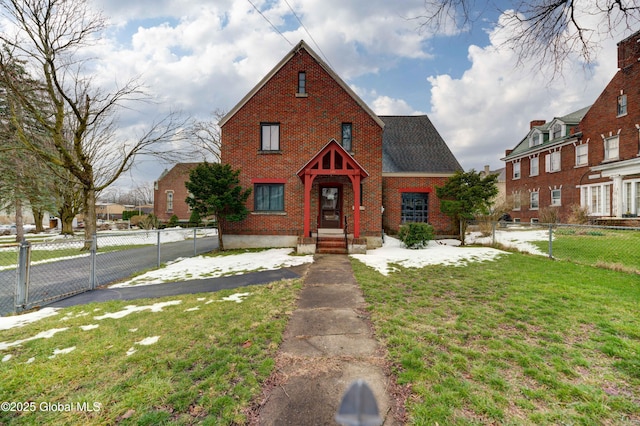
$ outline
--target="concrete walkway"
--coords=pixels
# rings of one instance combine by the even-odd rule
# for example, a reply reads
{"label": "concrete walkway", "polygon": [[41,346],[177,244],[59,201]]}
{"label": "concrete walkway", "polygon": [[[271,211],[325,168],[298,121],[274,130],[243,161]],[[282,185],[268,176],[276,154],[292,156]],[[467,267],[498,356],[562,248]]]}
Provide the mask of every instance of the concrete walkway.
{"label": "concrete walkway", "polygon": [[288,324],[276,363],[276,370],[264,392],[264,400],[253,414],[252,424],[262,425],[336,425],[335,417],[343,394],[354,380],[364,379],[375,395],[384,426],[401,424],[393,417],[399,411],[394,398],[390,397],[390,389],[395,387],[386,374],[385,352],[373,336],[361,291],[354,277],[349,258],[343,255],[316,255],[314,263],[309,266],[297,306]]}

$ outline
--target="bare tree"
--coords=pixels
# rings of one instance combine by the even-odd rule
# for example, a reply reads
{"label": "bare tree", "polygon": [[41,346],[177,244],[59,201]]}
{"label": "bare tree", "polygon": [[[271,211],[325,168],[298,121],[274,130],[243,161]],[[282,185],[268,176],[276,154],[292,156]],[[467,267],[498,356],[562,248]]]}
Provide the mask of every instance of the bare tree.
{"label": "bare tree", "polygon": [[[66,169],[78,182],[82,188],[85,219],[85,236],[88,241],[96,229],[95,195],[113,183],[120,175],[131,167],[138,154],[162,155],[171,151],[175,156],[175,150],[162,149],[163,143],[183,138],[180,132],[185,123],[174,112],[152,124],[146,132],[133,140],[120,140],[117,133],[117,112],[130,102],[148,100],[141,83],[134,79],[108,93],[95,86],[90,78],[83,73],[89,60],[82,56],[83,49],[91,45],[105,28],[105,20],[99,13],[91,11],[86,0],[8,0],[1,3],[2,16],[14,26],[0,33],[0,38],[11,54],[0,55],[0,77],[19,102],[21,108],[33,115],[45,130],[42,139],[18,130],[20,143],[52,165]],[[32,94],[21,92],[11,65],[11,56],[23,61],[32,78],[42,84],[38,89],[46,104],[46,108],[35,102]],[[49,141],[53,146],[53,151],[46,146]]]}
{"label": "bare tree", "polygon": [[640,5],[637,0],[522,0],[513,3],[512,8],[508,10],[502,10],[490,0],[425,0],[424,14],[415,18],[423,31],[450,32],[452,27],[461,28],[471,25],[484,18],[484,13],[489,9],[497,10],[503,14],[499,26],[509,29],[509,34],[500,47],[506,47],[515,51],[520,65],[531,60],[540,65],[547,64],[555,74],[561,74],[566,60],[571,56],[576,55],[587,65],[593,63],[601,39],[614,35],[621,28],[637,30],[640,23]]}
{"label": "bare tree", "polygon": [[202,153],[203,156],[210,161],[216,162],[220,162],[221,130],[218,123],[226,114],[223,110],[217,109],[212,113],[213,116],[211,120],[203,121],[194,121],[189,128],[189,136],[196,151]]}

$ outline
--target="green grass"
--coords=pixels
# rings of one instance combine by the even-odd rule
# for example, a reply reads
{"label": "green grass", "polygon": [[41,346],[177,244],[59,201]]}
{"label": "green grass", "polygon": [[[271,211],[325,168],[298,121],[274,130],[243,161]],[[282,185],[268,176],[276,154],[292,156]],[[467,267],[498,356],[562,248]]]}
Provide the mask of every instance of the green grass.
{"label": "green grass", "polygon": [[411,425],[452,424],[623,424],[640,421],[640,279],[635,275],[538,257],[513,253],[495,262],[473,263],[463,267],[432,266],[419,269],[402,269],[386,277],[356,261],[352,261],[356,277],[363,289],[377,334],[387,346],[398,383],[412,390],[406,404]]}
{"label": "green grass", "polygon": [[[0,358],[13,355],[7,362],[0,362],[0,401],[33,402],[38,408],[42,404],[85,404],[90,407],[99,402],[100,411],[89,412],[0,412],[0,424],[132,424],[241,424],[245,422],[245,410],[260,393],[263,382],[270,374],[274,365],[274,356],[282,338],[283,331],[301,285],[299,281],[281,281],[270,285],[247,287],[240,290],[130,302],[108,302],[63,309],[59,314],[19,328],[0,331],[0,342],[12,342],[34,336],[40,332],[57,328],[69,328],[48,339],[33,340],[0,351]],[[140,311],[119,319],[109,318],[98,320],[93,317],[122,310],[126,305],[142,306],[169,300],[181,300],[180,304],[164,307],[162,312]],[[242,303],[219,302],[222,298],[236,292],[250,292]],[[157,343],[146,346],[135,343],[152,336],[160,336]],[[76,350],[50,358],[54,350],[76,346]],[[79,326],[97,324],[98,328],[84,331]],[[127,356],[129,348],[137,349],[134,354]]]}
{"label": "green grass", "polygon": [[[552,252],[553,258],[591,265],[640,273],[640,250],[636,250],[640,245],[640,232],[629,230],[612,230],[601,228],[573,228],[562,227],[554,229]],[[548,252],[548,242],[535,242],[534,244],[541,250],[546,253]]]}

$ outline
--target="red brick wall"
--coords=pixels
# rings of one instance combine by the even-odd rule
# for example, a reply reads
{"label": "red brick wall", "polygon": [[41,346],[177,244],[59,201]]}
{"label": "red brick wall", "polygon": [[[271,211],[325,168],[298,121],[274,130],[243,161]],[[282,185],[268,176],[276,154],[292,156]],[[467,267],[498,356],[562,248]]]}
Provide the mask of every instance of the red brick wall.
{"label": "red brick wall", "polygon": [[[529,222],[532,218],[539,219],[540,210],[551,207],[551,189],[561,189],[561,206],[557,207],[561,221],[566,221],[570,214],[572,205],[580,204],[580,190],[575,186],[588,180],[589,170],[588,166],[575,167],[575,145],[571,143],[561,147],[560,152],[561,161],[560,172],[545,172],[545,156],[549,151],[544,151],[540,153],[538,161],[539,175],[530,177],[530,157],[520,159],[521,175],[520,179],[513,180],[513,162],[507,162],[506,167],[506,189],[506,195],[509,201],[515,192],[521,192],[521,210],[514,210],[510,213],[513,218],[519,219],[523,222]],[[530,195],[532,191],[537,191],[539,195],[539,209],[531,209],[529,204]],[[590,145],[589,150],[593,149]]]}
{"label": "red brick wall", "polygon": [[[185,201],[188,194],[184,183],[189,180],[189,172],[199,164],[197,163],[181,163],[176,165],[164,176],[157,181],[154,190],[154,213],[160,221],[167,222],[173,214],[177,215],[180,221],[188,221],[190,217],[191,212]],[[173,210],[167,210],[167,192],[173,191]]]}
{"label": "red brick wall", "polygon": [[436,187],[444,185],[448,177],[397,177],[385,176],[383,179],[383,204],[384,208],[383,225],[386,233],[392,234],[396,234],[401,224],[401,210],[402,192],[429,192],[428,221],[434,228],[437,235],[457,235],[452,219],[440,212],[440,201],[436,195]]}
{"label": "red brick wall", "polygon": [[[272,214],[252,213],[244,221],[229,225],[226,233],[251,235],[258,234],[303,235],[304,186],[296,173],[333,138],[340,142],[343,122],[353,123],[353,156],[370,175],[363,183],[364,209],[361,213],[361,235],[380,235],[380,225],[382,153],[382,129],[376,121],[302,48],[222,126],[221,161],[241,170],[240,178],[242,187],[253,187],[252,179],[285,179],[285,214]],[[280,151],[276,153],[260,153],[260,122],[280,123]],[[352,216],[353,195],[351,185],[345,178],[332,179],[344,182],[344,213]],[[306,71],[308,97],[296,97],[298,71]],[[318,182],[316,178],[312,195],[312,228],[315,228],[315,218],[317,214]],[[253,195],[246,204],[249,210],[254,211]]]}

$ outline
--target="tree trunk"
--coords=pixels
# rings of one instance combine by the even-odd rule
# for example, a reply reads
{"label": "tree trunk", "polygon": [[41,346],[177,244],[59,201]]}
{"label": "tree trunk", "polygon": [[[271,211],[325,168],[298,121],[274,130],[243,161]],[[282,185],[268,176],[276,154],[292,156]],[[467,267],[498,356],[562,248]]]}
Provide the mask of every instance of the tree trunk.
{"label": "tree trunk", "polygon": [[92,242],[93,236],[96,232],[97,228],[96,223],[96,196],[95,189],[91,188],[83,188],[84,200],[84,233],[85,241],[83,250],[90,250]]}
{"label": "tree trunk", "polygon": [[15,201],[15,213],[16,235],[16,242],[21,242],[24,238],[24,225],[23,216],[22,201],[18,196]]}
{"label": "tree trunk", "polygon": [[219,245],[219,249],[220,251],[224,251],[223,238],[222,240],[223,232],[223,225],[222,225],[224,221],[221,217],[218,217],[217,223],[218,239]]}
{"label": "tree trunk", "polygon": [[75,216],[73,208],[65,204],[63,204],[60,208],[58,212],[60,218],[62,229],[61,233],[64,235],[74,235],[73,226],[73,220]]}
{"label": "tree trunk", "polygon": [[40,233],[44,232],[43,222],[44,218],[44,212],[43,210],[38,208],[32,207],[32,213],[34,217],[35,225],[35,231],[36,233]]}

